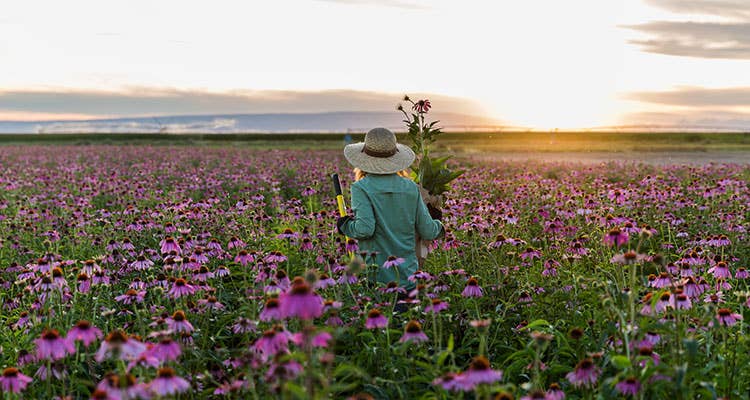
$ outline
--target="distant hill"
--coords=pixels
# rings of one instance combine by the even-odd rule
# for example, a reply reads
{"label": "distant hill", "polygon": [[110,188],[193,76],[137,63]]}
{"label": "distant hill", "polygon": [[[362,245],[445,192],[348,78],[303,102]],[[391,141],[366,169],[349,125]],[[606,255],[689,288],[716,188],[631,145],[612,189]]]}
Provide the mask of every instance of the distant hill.
{"label": "distant hill", "polygon": [[[314,132],[364,132],[374,127],[383,126],[393,129],[404,130],[403,115],[395,111],[391,112],[346,112],[312,113],[205,115],[148,117],[88,120],[82,121],[0,121],[0,133],[184,133],[256,133],[260,132],[281,133]],[[502,126],[502,122],[490,118],[452,113],[429,113],[430,119],[439,119],[441,126],[453,130],[464,130],[483,129]]]}

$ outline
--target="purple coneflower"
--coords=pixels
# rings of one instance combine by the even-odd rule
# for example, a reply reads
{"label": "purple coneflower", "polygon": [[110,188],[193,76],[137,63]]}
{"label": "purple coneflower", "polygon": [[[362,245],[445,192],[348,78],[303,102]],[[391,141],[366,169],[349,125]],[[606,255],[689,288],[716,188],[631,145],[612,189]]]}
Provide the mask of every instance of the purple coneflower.
{"label": "purple coneflower", "polygon": [[314,284],[315,289],[323,289],[336,285],[336,281],[327,274],[326,273],[322,273],[318,278]]}
{"label": "purple coneflower", "polygon": [[276,238],[283,239],[294,239],[298,237],[299,235],[290,228],[286,228],[282,233],[276,236]]}
{"label": "purple coneflower", "polygon": [[207,296],[206,298],[198,300],[198,304],[202,306],[207,310],[222,310],[226,307],[220,302],[219,302],[217,297],[213,296]]}
{"label": "purple coneflower", "polygon": [[269,263],[278,263],[283,262],[287,260],[287,257],[282,253],[278,251],[271,251],[264,259],[265,261]]}
{"label": "purple coneflower", "polygon": [[471,278],[467,280],[466,286],[462,292],[462,297],[482,297],[483,293],[482,288],[478,285],[478,281],[475,277],[471,277]]}
{"label": "purple coneflower", "polygon": [[468,383],[472,385],[483,384],[490,384],[502,380],[502,371],[498,371],[491,369],[490,362],[482,355],[474,357],[470,365],[469,369],[462,374]]}
{"label": "purple coneflower", "polygon": [[242,248],[246,246],[245,242],[236,237],[232,237],[228,243],[227,248],[230,249],[238,248]]}
{"label": "purple coneflower", "polygon": [[725,301],[723,292],[718,292],[716,293],[707,294],[704,298],[704,303],[711,303],[715,304],[724,303]]}
{"label": "purple coneflower", "polygon": [[532,390],[518,400],[548,400],[548,397],[546,392],[540,389],[536,389]]}
{"label": "purple coneflower", "polygon": [[464,391],[468,391],[473,389],[473,385],[466,381],[465,377],[461,374],[453,373],[448,373],[432,381],[433,385],[439,386],[448,391],[457,392]]}
{"label": "purple coneflower", "polygon": [[123,331],[116,330],[109,333],[101,345],[95,356],[95,360],[98,362],[102,362],[109,356],[115,356],[123,360],[136,359],[142,352],[146,350],[146,346],[138,340],[133,338],[129,338]]}
{"label": "purple coneflower", "polygon": [[124,239],[123,237],[122,243],[120,246],[120,248],[124,250],[131,251],[135,249],[135,246],[134,246],[129,238],[125,237]]}
{"label": "purple coneflower", "polygon": [[728,266],[725,261],[721,261],[717,263],[706,272],[712,273],[715,278],[720,279],[731,279],[732,277],[731,273],[729,270]]}
{"label": "purple coneflower", "polygon": [[330,310],[329,312],[329,316],[324,323],[328,326],[343,326],[344,324],[343,320],[340,317],[337,310]]}
{"label": "purple coneflower", "polygon": [[275,328],[264,331],[263,335],[256,341],[253,347],[260,355],[265,362],[270,357],[282,352],[286,352],[288,348],[288,343],[290,339],[290,335],[281,327],[275,327]]}
{"label": "purple coneflower", "polygon": [[78,322],[75,326],[68,331],[66,338],[69,342],[80,341],[86,346],[88,346],[95,341],[102,338],[103,334],[101,330],[92,325],[87,321],[83,320]]}
{"label": "purple coneflower", "polygon": [[77,281],[78,285],[77,287],[79,292],[82,293],[86,293],[90,290],[91,282],[90,278],[89,277],[86,273],[80,273],[77,277]]}
{"label": "purple coneflower", "polygon": [[383,268],[388,269],[399,266],[405,262],[405,259],[391,255],[392,256],[388,256],[387,260],[383,263]]}
{"label": "purple coneflower", "polygon": [[232,326],[232,332],[236,334],[241,334],[253,332],[257,331],[257,326],[255,322],[247,318],[239,317],[236,322]]}
{"label": "purple coneflower", "polygon": [[652,332],[647,332],[644,339],[647,342],[652,346],[653,346],[659,343],[661,339],[661,337],[658,333]]}
{"label": "purple coneflower", "polygon": [[346,242],[345,246],[345,250],[348,252],[356,253],[358,250],[358,245],[355,239],[349,238]]}
{"label": "purple coneflower", "polygon": [[691,308],[692,307],[692,303],[689,297],[685,294],[681,292],[675,294],[675,309],[680,310],[687,310]]}
{"label": "purple coneflower", "polygon": [[17,368],[10,367],[4,369],[2,374],[0,377],[0,390],[4,393],[21,393],[33,379],[20,372]]}
{"label": "purple coneflower", "polygon": [[279,298],[272,297],[267,300],[264,307],[259,316],[259,320],[264,321],[280,320],[283,318],[280,310]]}
{"label": "purple coneflower", "polygon": [[565,394],[560,385],[556,383],[551,383],[553,384],[550,384],[549,388],[546,394],[545,400],[564,400],[565,398]]}
{"label": "purple coneflower", "polygon": [[578,363],[573,371],[568,373],[566,377],[574,387],[590,387],[594,386],[598,379],[599,373],[599,368],[596,366],[591,358],[586,358]]}
{"label": "purple coneflower", "polygon": [[115,297],[115,300],[124,304],[129,305],[135,303],[141,303],[145,300],[146,290],[138,291],[132,289],[128,289],[125,294]]}
{"label": "purple coneflower", "polygon": [[376,329],[387,328],[388,324],[388,320],[382,313],[379,309],[374,308],[369,311],[366,319],[365,324],[366,329]]}
{"label": "purple coneflower", "polygon": [[331,334],[327,332],[323,331],[317,333],[313,335],[314,331],[311,329],[306,328],[301,332],[296,333],[291,336],[292,342],[299,346],[303,346],[309,339],[309,345],[313,347],[323,348],[324,347],[328,347],[329,342],[333,338]]}
{"label": "purple coneflower", "polygon": [[617,254],[609,260],[613,263],[624,265],[630,265],[634,263],[643,261],[647,256],[643,254],[638,254],[634,251],[628,251],[621,254]]}
{"label": "purple coneflower", "polygon": [[279,298],[281,313],[285,318],[292,317],[296,317],[302,319],[311,319],[319,317],[322,313],[323,309],[323,302],[321,298],[313,292],[308,283],[301,278],[297,277],[289,290],[281,294]]}
{"label": "purple coneflower", "polygon": [[293,359],[280,362],[273,362],[269,368],[265,376],[267,382],[271,382],[275,380],[285,381],[286,380],[291,380],[297,377],[302,372],[303,368],[301,364]]}
{"label": "purple coneflower", "polygon": [[683,288],[685,294],[692,298],[698,298],[702,294],[704,290],[701,285],[698,284],[692,276],[687,278],[686,282],[684,283]]}
{"label": "purple coneflower", "polygon": [[580,255],[584,255],[588,254],[588,249],[585,247],[583,245],[579,240],[574,240],[569,246],[567,250],[569,252],[573,254]]}
{"label": "purple coneflower", "polygon": [[412,108],[415,112],[416,111],[421,114],[423,113],[427,113],[431,107],[431,102],[427,99],[423,99],[425,100],[420,100],[415,103],[414,104]]}
{"label": "purple coneflower", "polygon": [[176,299],[185,296],[195,294],[196,288],[188,283],[184,278],[177,278],[174,282],[173,286],[169,289],[168,294],[174,299]]}
{"label": "purple coneflower", "polygon": [[187,319],[185,313],[181,310],[177,310],[179,311],[174,312],[171,318],[167,318],[166,321],[168,326],[171,331],[179,333],[185,332],[186,333],[191,333],[194,329],[191,323]]}
{"label": "purple coneflower", "polygon": [[190,383],[181,377],[176,376],[175,371],[171,368],[166,367],[158,369],[157,373],[157,377],[148,384],[149,390],[160,397],[167,396],[188,391],[190,388]]}
{"label": "purple coneflower", "polygon": [[302,239],[302,240],[299,247],[301,251],[308,251],[313,249],[313,243],[310,238],[306,237]]}
{"label": "purple coneflower", "polygon": [[538,250],[531,247],[527,247],[524,251],[520,253],[519,257],[523,260],[531,260],[541,258],[541,252]]}
{"label": "purple coneflower", "polygon": [[217,277],[225,277],[230,275],[230,273],[229,269],[225,266],[224,267],[223,265],[216,268],[215,275]]}
{"label": "purple coneflower", "polygon": [[667,272],[661,272],[658,277],[656,277],[652,281],[649,275],[650,286],[656,288],[663,288],[672,286],[672,282],[671,278]]}
{"label": "purple coneflower", "polygon": [[488,246],[491,248],[498,248],[507,243],[511,243],[512,239],[507,239],[504,235],[500,234],[498,234],[493,242],[490,242]]}
{"label": "purple coneflower", "polygon": [[411,342],[409,341],[418,342],[423,342],[429,340],[425,333],[422,331],[421,324],[414,320],[410,320],[407,324],[405,328],[405,332],[400,339],[399,342]]}
{"label": "purple coneflower", "polygon": [[145,385],[138,383],[135,377],[127,372],[122,380],[119,375],[112,373],[108,373],[104,378],[97,386],[96,389],[92,395],[92,399],[105,399],[109,400],[124,399],[147,399],[151,397]]}
{"label": "purple coneflower", "polygon": [[209,279],[211,279],[214,277],[214,273],[209,270],[205,265],[201,265],[198,269],[197,272],[194,273],[193,278],[196,282],[205,282]]}
{"label": "purple coneflower", "polygon": [[392,281],[387,284],[385,288],[380,288],[378,289],[383,291],[383,292],[391,294],[391,293],[395,293],[406,294],[406,289],[400,286],[397,282],[393,281]]}
{"label": "purple coneflower", "polygon": [[628,234],[624,232],[619,228],[614,228],[605,235],[603,240],[606,245],[612,246],[616,246],[618,247],[623,245],[628,242],[629,236]]}
{"label": "purple coneflower", "polygon": [[161,362],[170,361],[174,361],[178,359],[181,354],[181,349],[179,344],[169,337],[165,337],[157,343],[152,345],[147,351],[147,353],[157,359]]}
{"label": "purple coneflower", "polygon": [[239,265],[245,266],[249,263],[254,261],[254,255],[250,253],[249,253],[245,250],[240,250],[238,254],[234,259],[235,262],[241,264]]}
{"label": "purple coneflower", "polygon": [[529,292],[524,291],[519,295],[518,302],[522,304],[527,304],[527,305],[533,302],[533,298],[531,296]]}
{"label": "purple coneflower", "polygon": [[660,361],[660,357],[658,353],[654,352],[652,346],[647,344],[645,345],[641,345],[638,350],[638,355],[641,357],[645,357],[645,359],[641,359],[637,364],[642,368],[646,366],[649,360],[653,362],[654,365],[659,365]]}
{"label": "purple coneflower", "polygon": [[222,251],[222,247],[218,240],[216,238],[212,238],[206,246],[206,248],[213,252],[220,252]]}
{"label": "purple coneflower", "polygon": [[68,341],[61,337],[58,331],[54,329],[45,329],[42,334],[42,336],[34,341],[36,345],[36,356],[37,360],[50,360],[52,361],[64,358],[69,354],[75,353],[75,349],[71,342]]}
{"label": "purple coneflower", "polygon": [[[680,262],[679,265],[679,276],[685,278],[694,276],[694,272],[691,265],[689,263],[685,262]],[[671,264],[667,266],[668,268]]]}
{"label": "purple coneflower", "polygon": [[168,254],[174,251],[180,255],[181,249],[177,242],[176,242],[172,236],[168,236],[160,242],[160,249],[162,254]]}
{"label": "purple coneflower", "polygon": [[743,319],[742,315],[735,313],[733,313],[730,309],[726,308],[720,308],[717,314],[717,318],[719,325],[726,326],[733,326],[738,321]]}
{"label": "purple coneflower", "polygon": [[441,312],[449,307],[449,304],[438,298],[436,298],[431,300],[431,304],[425,307],[425,312],[431,312],[436,314]]}
{"label": "purple coneflower", "polygon": [[640,389],[641,385],[639,380],[636,378],[631,376],[619,382],[615,386],[616,390],[625,396],[629,395],[635,397]]}
{"label": "purple coneflower", "polygon": [[657,301],[655,305],[655,312],[660,313],[665,312],[669,308],[674,308],[674,298],[671,292],[667,291],[662,293]]}
{"label": "purple coneflower", "polygon": [[407,279],[412,282],[415,282],[419,280],[426,281],[430,281],[436,279],[429,272],[421,270],[417,270],[414,274],[410,275]]}

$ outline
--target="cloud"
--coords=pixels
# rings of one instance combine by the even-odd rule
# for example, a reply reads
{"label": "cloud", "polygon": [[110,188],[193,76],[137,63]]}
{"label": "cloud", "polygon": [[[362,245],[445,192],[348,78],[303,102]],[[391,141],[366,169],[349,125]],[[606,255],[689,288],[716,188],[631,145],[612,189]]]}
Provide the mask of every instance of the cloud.
{"label": "cloud", "polygon": [[714,88],[690,87],[678,87],[668,91],[654,91],[634,92],[623,95],[624,99],[660,105],[664,110],[632,113],[624,115],[621,119],[624,123],[635,124],[654,124],[666,126],[729,130],[750,130],[750,87]]}
{"label": "cloud", "polygon": [[648,35],[643,39],[630,40],[629,43],[640,46],[646,52],[666,55],[716,59],[750,59],[750,8],[747,0],[645,0],[650,5],[681,14],[688,14],[700,17],[701,21],[653,21],[641,24],[622,26]]}
{"label": "cloud", "polygon": [[344,4],[353,5],[373,5],[391,7],[407,9],[427,9],[428,7],[424,5],[415,3],[413,2],[397,0],[318,0],[318,1]]}
{"label": "cloud", "polygon": [[696,107],[700,108],[721,106],[726,107],[750,107],[750,87],[716,88],[686,87],[680,87],[674,90],[668,91],[634,92],[622,96],[629,100],[666,105],[689,107]]}
{"label": "cloud", "polygon": [[750,9],[747,0],[646,0],[646,3],[658,7],[677,13],[693,14],[710,15],[740,20],[750,20]]}
{"label": "cloud", "polygon": [[648,34],[650,38],[643,40],[631,40],[629,43],[639,45],[646,52],[669,55],[703,58],[742,59],[750,59],[750,23],[689,22],[657,21],[636,25],[630,25],[625,27]]}
{"label": "cloud", "polygon": [[721,111],[708,111],[698,112],[692,110],[688,111],[658,112],[646,112],[630,113],[625,115],[621,118],[621,122],[632,126],[638,126],[646,128],[653,128],[657,126],[664,128],[670,127],[681,129],[714,130],[739,131],[746,131],[750,130],[750,113],[731,112]]}
{"label": "cloud", "polygon": [[[272,90],[219,92],[154,88],[131,88],[121,92],[69,90],[0,91],[0,109],[8,113],[12,112],[74,114],[94,115],[103,118],[149,116],[282,113],[313,113],[343,111],[392,111],[401,98],[402,94],[347,90],[305,91],[276,91]],[[477,103],[467,99],[431,94],[412,94],[416,98],[429,97],[435,106],[446,112],[480,115],[485,112]]]}
{"label": "cloud", "polygon": [[229,118],[213,118],[213,119],[189,122],[161,124],[156,119],[154,122],[136,121],[92,121],[70,122],[61,122],[35,125],[33,132],[56,133],[78,133],[82,132],[93,133],[153,133],[158,132],[181,133],[206,132],[219,133],[234,133],[243,131],[237,127],[237,120]]}

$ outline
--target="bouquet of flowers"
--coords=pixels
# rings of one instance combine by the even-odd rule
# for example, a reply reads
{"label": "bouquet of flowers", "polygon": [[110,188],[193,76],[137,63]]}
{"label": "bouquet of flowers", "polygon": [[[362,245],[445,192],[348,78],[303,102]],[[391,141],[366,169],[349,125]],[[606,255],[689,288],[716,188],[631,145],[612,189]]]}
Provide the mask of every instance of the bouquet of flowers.
{"label": "bouquet of flowers", "polygon": [[[412,169],[412,177],[419,187],[424,202],[430,208],[441,209],[444,199],[443,194],[450,189],[450,183],[463,173],[463,171],[451,171],[446,164],[450,156],[435,158],[429,158],[429,146],[435,142],[438,135],[442,133],[441,128],[437,126],[439,121],[428,122],[425,117],[431,107],[431,103],[428,99],[412,101],[407,94],[403,100],[412,104],[411,113],[407,112],[403,105],[399,104],[397,109],[403,113],[405,118],[403,122],[407,125],[411,147],[417,156]],[[429,251],[428,242],[417,239],[416,250],[417,257],[421,268]]]}
{"label": "bouquet of flowers", "polygon": [[[428,99],[412,101],[407,94],[403,100],[412,104],[410,115],[401,103],[396,109],[403,112],[408,130],[408,137],[411,143],[411,147],[416,155],[416,161],[412,168],[414,181],[420,185],[430,195],[425,199],[426,203],[438,208],[442,202],[442,194],[450,189],[450,183],[464,172],[462,171],[452,171],[447,167],[446,163],[450,156],[431,159],[429,153],[429,145],[435,142],[438,135],[442,133],[441,128],[437,126],[439,121],[428,122],[425,117],[431,107],[431,103]],[[436,197],[440,200],[438,204],[433,204],[432,197]]]}

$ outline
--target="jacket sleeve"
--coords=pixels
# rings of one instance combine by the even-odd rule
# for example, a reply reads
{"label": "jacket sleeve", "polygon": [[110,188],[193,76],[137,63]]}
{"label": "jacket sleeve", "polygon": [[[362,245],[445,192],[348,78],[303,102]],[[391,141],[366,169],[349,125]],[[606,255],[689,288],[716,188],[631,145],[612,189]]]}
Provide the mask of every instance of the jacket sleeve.
{"label": "jacket sleeve", "polygon": [[444,233],[444,228],[441,221],[432,219],[426,206],[418,189],[417,188],[418,199],[417,203],[416,224],[416,230],[420,237],[425,240],[432,240],[437,238]]}
{"label": "jacket sleeve", "polygon": [[354,213],[354,218],[346,222],[341,228],[342,232],[349,237],[357,239],[365,239],[369,238],[374,234],[375,228],[375,219],[372,204],[366,192],[357,185],[351,185],[351,192],[352,209]]}

